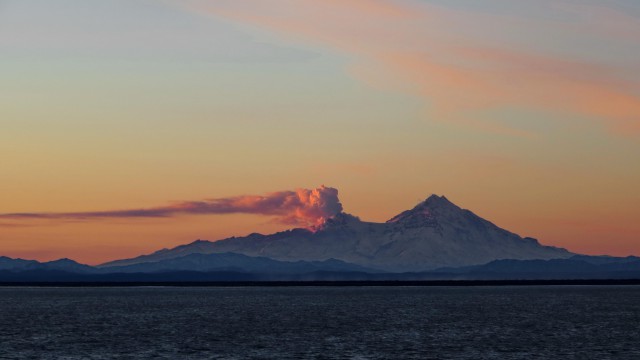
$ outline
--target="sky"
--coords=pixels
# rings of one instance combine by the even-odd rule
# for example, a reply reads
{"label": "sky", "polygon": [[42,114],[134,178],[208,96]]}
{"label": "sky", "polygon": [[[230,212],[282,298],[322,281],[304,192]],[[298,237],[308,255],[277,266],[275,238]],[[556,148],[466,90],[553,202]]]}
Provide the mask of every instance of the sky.
{"label": "sky", "polygon": [[[312,223],[329,209],[342,209],[364,220],[382,222],[437,193],[510,231],[585,254],[640,255],[640,3],[634,0],[199,0],[0,0],[0,255],[42,260],[66,257],[91,264],[138,255],[200,239],[214,240],[256,232],[267,233]],[[279,204],[298,215],[265,210],[265,204]],[[319,195],[328,190],[340,199],[326,204]],[[6,214],[44,214],[48,216],[10,216]]]}

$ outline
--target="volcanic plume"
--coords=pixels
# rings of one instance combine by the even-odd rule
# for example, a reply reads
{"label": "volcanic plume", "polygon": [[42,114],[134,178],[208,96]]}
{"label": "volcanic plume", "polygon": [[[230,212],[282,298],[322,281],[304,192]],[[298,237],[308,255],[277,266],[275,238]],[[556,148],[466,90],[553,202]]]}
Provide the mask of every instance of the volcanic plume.
{"label": "volcanic plume", "polygon": [[339,200],[337,189],[322,185],[315,189],[298,189],[294,191],[282,191],[270,193],[263,195],[247,195],[225,198],[207,199],[199,201],[183,201],[164,206],[136,209],[55,213],[24,213],[0,214],[0,219],[20,219],[24,220],[33,219],[65,219],[84,220],[114,218],[171,217],[181,215],[210,214],[231,214],[236,213],[255,214],[274,216],[276,221],[284,224],[307,227],[312,227],[320,225],[330,218],[342,211],[342,205]]}

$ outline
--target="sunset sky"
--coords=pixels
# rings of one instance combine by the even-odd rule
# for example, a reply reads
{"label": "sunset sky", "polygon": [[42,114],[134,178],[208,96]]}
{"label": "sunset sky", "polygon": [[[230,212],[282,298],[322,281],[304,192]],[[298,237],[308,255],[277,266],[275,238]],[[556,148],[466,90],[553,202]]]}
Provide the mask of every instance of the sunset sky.
{"label": "sunset sky", "polygon": [[1,214],[83,213],[171,207],[214,199],[256,199],[244,195],[280,194],[286,203],[290,191],[328,186],[338,189],[344,211],[368,221],[384,221],[436,193],[512,232],[537,238],[540,242],[587,254],[640,255],[640,3],[636,0],[113,0],[0,0],[0,255],[45,260],[67,257],[90,264],[141,254],[201,239],[214,240],[234,235],[283,230],[295,225],[285,214],[254,210],[246,214],[225,214],[182,210],[163,217],[9,217]]}

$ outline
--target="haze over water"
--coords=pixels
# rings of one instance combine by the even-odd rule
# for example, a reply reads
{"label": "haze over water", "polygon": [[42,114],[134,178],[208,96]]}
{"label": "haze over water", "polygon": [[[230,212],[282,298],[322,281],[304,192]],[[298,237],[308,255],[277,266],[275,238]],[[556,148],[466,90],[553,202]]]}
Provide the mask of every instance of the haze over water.
{"label": "haze over water", "polygon": [[221,359],[271,358],[286,359],[312,358],[369,359],[411,358],[418,359],[520,359],[543,358],[586,359],[637,359],[640,355],[640,286],[533,286],[529,287],[302,287],[170,288],[159,287],[127,288],[0,288],[0,359],[108,359],[112,358]]}

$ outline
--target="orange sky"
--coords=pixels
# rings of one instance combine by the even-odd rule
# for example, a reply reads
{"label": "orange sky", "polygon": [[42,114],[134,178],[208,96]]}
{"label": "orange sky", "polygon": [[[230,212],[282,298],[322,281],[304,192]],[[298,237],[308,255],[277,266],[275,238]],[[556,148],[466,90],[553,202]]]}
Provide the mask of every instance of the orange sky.
{"label": "orange sky", "polygon": [[[535,2],[410,0],[315,1],[311,0],[157,1],[121,0],[61,8],[43,0],[11,0],[0,3],[0,80],[0,213],[71,213],[153,208],[179,202],[262,194],[328,185],[339,189],[344,210],[369,221],[385,221],[435,192],[510,231],[574,251],[591,254],[640,255],[640,37],[640,8],[635,1],[539,1]],[[166,218],[110,219],[0,219],[0,255],[46,260],[67,257],[91,264],[179,245],[199,238],[213,240],[235,235],[282,230],[290,226],[274,221],[278,214],[181,214]]]}

